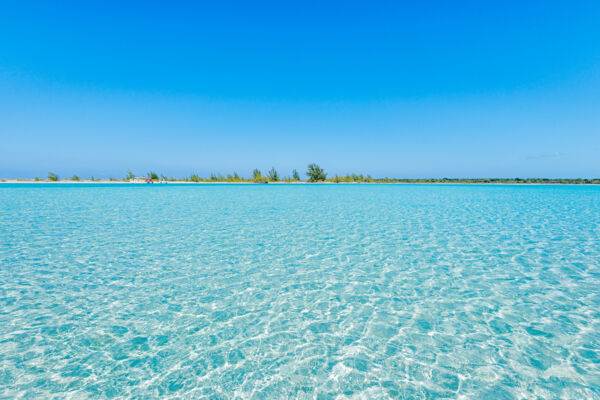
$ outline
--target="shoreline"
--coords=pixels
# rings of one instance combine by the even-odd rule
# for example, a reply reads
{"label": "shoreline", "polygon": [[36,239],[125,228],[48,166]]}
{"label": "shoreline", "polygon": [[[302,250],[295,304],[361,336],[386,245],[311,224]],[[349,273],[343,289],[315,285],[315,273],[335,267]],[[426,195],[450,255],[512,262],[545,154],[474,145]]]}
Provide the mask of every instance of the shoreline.
{"label": "shoreline", "polygon": [[169,181],[165,183],[156,182],[151,184],[143,182],[131,182],[108,180],[78,180],[80,181],[64,180],[52,181],[46,180],[20,179],[0,179],[0,186],[3,184],[55,184],[59,185],[64,184],[104,184],[127,185],[164,185],[168,184],[187,185],[220,185],[224,184],[245,185],[262,185],[266,184],[275,185],[372,185],[483,185],[518,185],[541,186],[600,186],[600,183],[572,183],[568,182],[564,183],[556,182],[478,182],[309,182],[303,181],[285,182],[281,181],[275,182],[240,182],[218,181],[197,182],[183,181]]}

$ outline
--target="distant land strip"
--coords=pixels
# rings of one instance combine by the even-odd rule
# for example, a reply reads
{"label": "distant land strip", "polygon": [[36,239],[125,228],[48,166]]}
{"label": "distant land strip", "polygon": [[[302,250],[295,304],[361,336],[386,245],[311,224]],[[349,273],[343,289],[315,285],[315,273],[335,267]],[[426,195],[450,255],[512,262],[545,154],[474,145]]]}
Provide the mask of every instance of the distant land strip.
{"label": "distant land strip", "polygon": [[197,174],[193,173],[185,177],[170,177],[151,171],[143,175],[137,175],[130,171],[122,178],[111,177],[107,178],[99,178],[95,177],[83,178],[75,174],[67,178],[62,178],[50,171],[46,178],[21,179],[17,178],[11,179],[0,179],[0,183],[25,183],[46,182],[69,183],[153,183],[157,182],[188,183],[332,183],[370,183],[427,184],[541,184],[600,185],[600,178],[452,178],[374,178],[367,174],[352,174],[328,176],[326,172],[316,164],[309,164],[305,174],[307,179],[302,179],[297,170],[293,170],[291,176],[280,177],[276,169],[272,167],[265,175],[258,169],[253,170],[251,178],[240,177],[237,173],[224,175],[220,174],[212,174],[208,177],[202,177]]}

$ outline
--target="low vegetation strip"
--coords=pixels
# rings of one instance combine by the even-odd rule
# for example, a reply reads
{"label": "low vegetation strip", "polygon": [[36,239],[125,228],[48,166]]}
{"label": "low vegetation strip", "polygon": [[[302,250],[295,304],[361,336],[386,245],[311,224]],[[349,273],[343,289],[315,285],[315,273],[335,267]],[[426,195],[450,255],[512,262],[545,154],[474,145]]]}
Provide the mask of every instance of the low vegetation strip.
{"label": "low vegetation strip", "polygon": [[[317,183],[321,182],[334,183],[378,183],[447,184],[600,184],[600,178],[460,178],[392,178],[386,177],[374,178],[367,174],[351,174],[330,176],[318,165],[313,163],[307,166],[306,179],[302,180],[300,175],[295,168],[290,176],[281,177],[274,166],[265,175],[258,169],[254,169],[251,177],[247,178],[241,176],[236,173],[223,175],[215,172],[208,177],[202,177],[195,172],[185,177],[170,177],[151,171],[144,176],[149,180],[158,181],[205,183],[209,182],[240,183],[257,183],[284,182],[291,183],[296,182]],[[111,177],[102,179],[93,177],[84,180],[74,173],[71,178],[60,180],[59,176],[52,172],[48,173],[47,179],[36,178],[32,179],[1,179],[0,182],[15,181],[54,182],[58,181],[87,182],[129,182],[139,177],[129,170],[123,179]]]}

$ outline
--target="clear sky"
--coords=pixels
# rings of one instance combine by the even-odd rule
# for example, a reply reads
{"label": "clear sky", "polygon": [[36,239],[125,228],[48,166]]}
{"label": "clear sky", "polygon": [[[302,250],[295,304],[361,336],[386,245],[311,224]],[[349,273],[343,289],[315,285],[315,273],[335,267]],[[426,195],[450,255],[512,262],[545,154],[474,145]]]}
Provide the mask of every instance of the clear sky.
{"label": "clear sky", "polygon": [[123,176],[128,169],[140,174],[153,170],[172,176],[235,172],[248,177],[254,167],[266,170],[275,165],[282,176],[316,161],[331,174],[351,172],[394,177],[600,177],[600,1],[413,1],[409,2],[301,1],[246,2],[112,1],[35,2],[7,0],[0,2],[0,177],[43,177],[51,170],[62,176]]}

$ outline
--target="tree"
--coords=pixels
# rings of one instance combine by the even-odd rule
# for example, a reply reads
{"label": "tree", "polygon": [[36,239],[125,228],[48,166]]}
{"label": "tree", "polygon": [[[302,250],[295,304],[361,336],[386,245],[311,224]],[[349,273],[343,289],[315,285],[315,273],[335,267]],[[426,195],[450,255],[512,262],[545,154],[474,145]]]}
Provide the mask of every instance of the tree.
{"label": "tree", "polygon": [[279,181],[280,180],[277,172],[273,166],[270,171],[269,169],[268,176],[269,180],[275,182]]}
{"label": "tree", "polygon": [[306,173],[308,177],[308,181],[311,182],[325,181],[326,179],[327,174],[318,165],[313,163],[308,165],[308,169]]}
{"label": "tree", "polygon": [[71,178],[72,181],[79,181],[80,179],[80,177],[78,175],[74,174]]}
{"label": "tree", "polygon": [[295,168],[292,172],[292,180],[296,181],[300,181],[301,179],[299,174]]}
{"label": "tree", "polygon": [[125,179],[127,181],[129,181],[135,178],[135,175],[130,171],[128,171],[126,176]]}
{"label": "tree", "polygon": [[258,169],[254,169],[253,174],[253,180],[256,182],[258,182],[262,180],[263,179],[262,176],[261,171]]}
{"label": "tree", "polygon": [[153,180],[159,180],[159,178],[158,174],[152,171],[147,173],[147,177]]}
{"label": "tree", "polygon": [[51,181],[57,181],[59,180],[59,176],[56,174],[52,172],[49,172],[48,175],[48,180]]}

